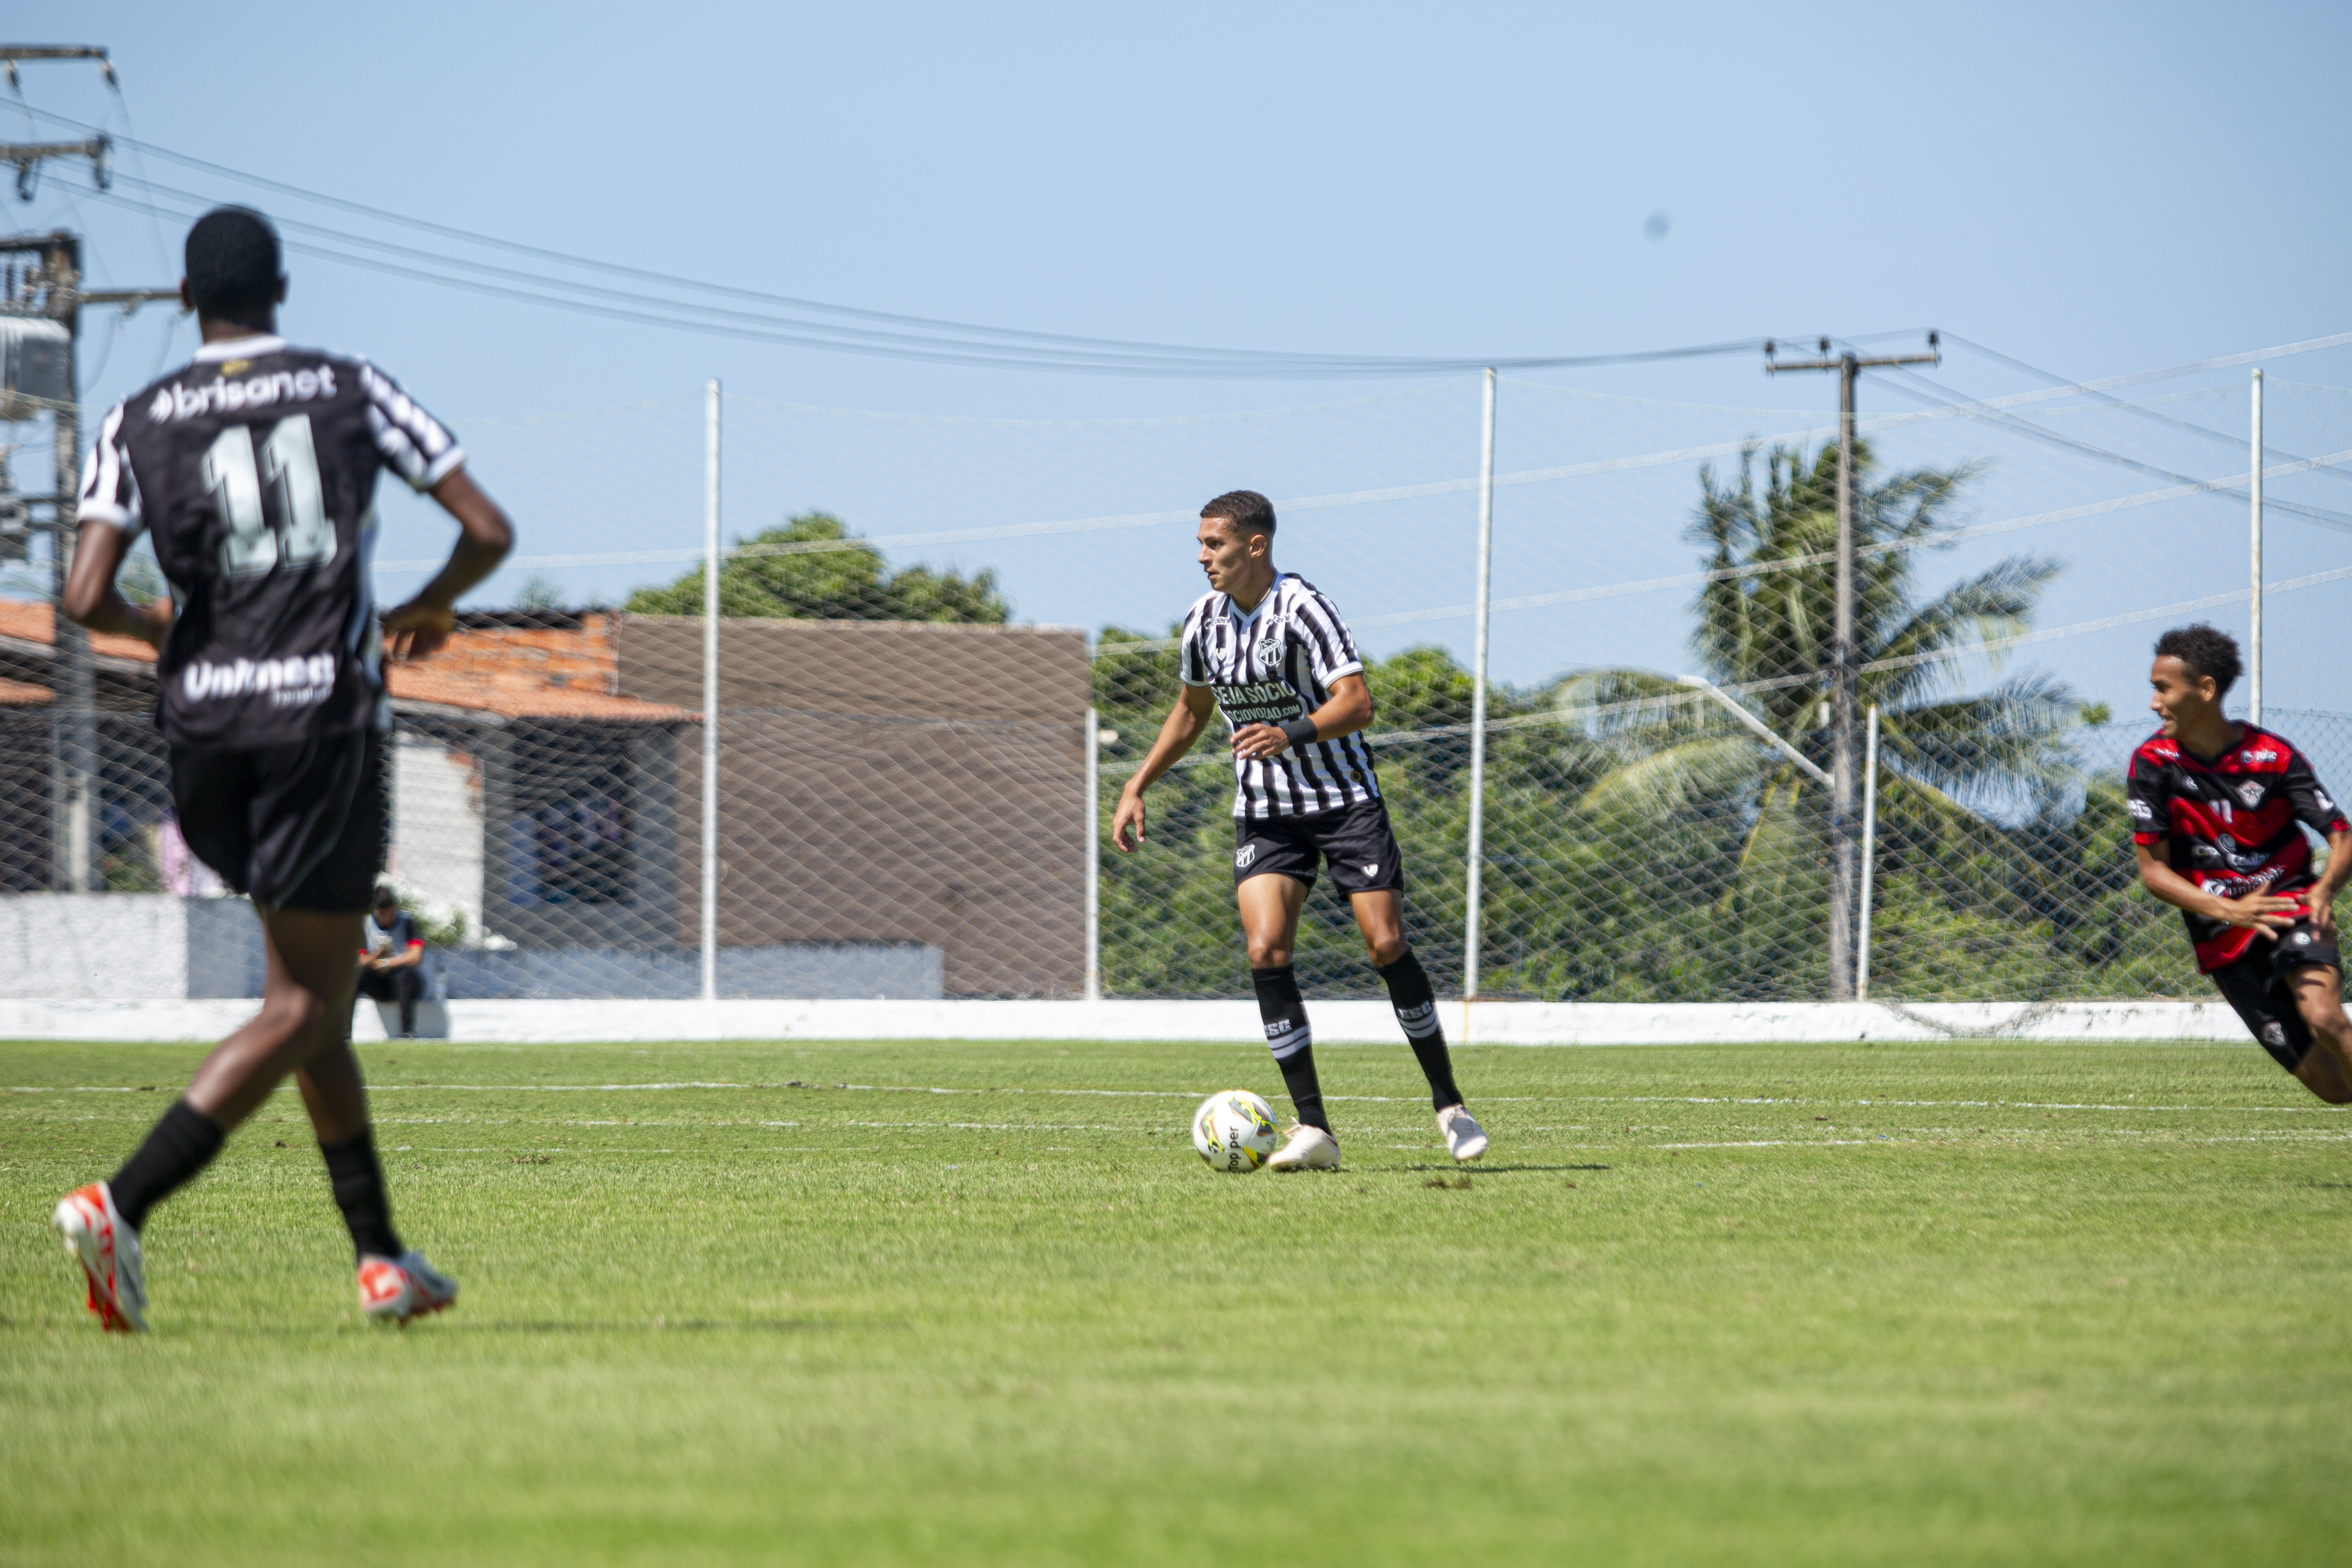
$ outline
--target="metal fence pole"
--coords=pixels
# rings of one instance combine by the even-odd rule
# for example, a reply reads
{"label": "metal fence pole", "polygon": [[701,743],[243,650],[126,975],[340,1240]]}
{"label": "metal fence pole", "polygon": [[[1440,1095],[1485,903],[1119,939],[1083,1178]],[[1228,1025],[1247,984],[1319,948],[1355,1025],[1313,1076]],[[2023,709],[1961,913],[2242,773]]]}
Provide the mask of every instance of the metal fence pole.
{"label": "metal fence pole", "polygon": [[1867,712],[1859,886],[1859,907],[1856,948],[1856,982],[1854,1000],[1868,1000],[1871,960],[1871,927],[1874,893],[1875,799],[1878,771],[1880,709],[1873,703]]}
{"label": "metal fence pole", "polygon": [[2262,722],[2263,692],[2264,585],[2263,575],[2264,494],[2263,374],[2258,367],[2251,374],[2251,594],[2249,721],[2258,725]]}
{"label": "metal fence pole", "polygon": [[1089,707],[1087,715],[1085,787],[1085,999],[1089,1002],[1101,1001],[1100,938],[1099,775],[1100,717],[1097,710]]}
{"label": "metal fence pole", "polygon": [[81,279],[79,240],[60,234],[41,253],[48,314],[67,326],[65,398],[54,407],[54,528],[51,534],[54,668],[51,827],[54,889],[82,894],[103,890],[96,853],[98,747],[95,716],[95,668],[89,632],[64,613],[64,589],[78,536],[78,505],[80,484],[78,336]]}
{"label": "metal fence pole", "polygon": [[715,377],[707,385],[707,407],[703,668],[704,710],[701,791],[700,994],[707,1002],[717,998],[718,815],[719,752],[719,555],[721,385]]}
{"label": "metal fence pole", "polygon": [[1854,626],[1856,494],[1855,402],[1858,357],[1849,353],[1840,358],[1841,392],[1836,490],[1835,590],[1832,626],[1832,780],[1829,830],[1832,857],[1831,913],[1827,957],[1832,1001],[1854,999],[1853,942],[1855,900],[1855,749],[1859,675]]}
{"label": "metal fence pole", "polygon": [[1466,898],[1464,961],[1464,994],[1465,1002],[1477,996],[1480,988],[1481,922],[1489,637],[1489,615],[1496,416],[1496,372],[1491,366],[1484,374],[1473,706],[1470,757]]}

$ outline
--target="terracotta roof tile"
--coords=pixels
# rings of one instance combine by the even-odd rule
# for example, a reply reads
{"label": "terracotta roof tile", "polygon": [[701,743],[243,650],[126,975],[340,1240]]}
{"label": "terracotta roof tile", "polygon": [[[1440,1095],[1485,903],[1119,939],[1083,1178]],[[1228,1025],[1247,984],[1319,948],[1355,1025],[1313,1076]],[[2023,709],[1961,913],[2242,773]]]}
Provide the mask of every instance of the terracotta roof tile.
{"label": "terracotta roof tile", "polygon": [[[488,712],[509,718],[551,718],[653,722],[698,719],[698,715],[684,708],[642,700],[618,693],[614,613],[597,612],[583,616],[581,628],[460,628],[442,649],[424,661],[387,666],[388,685],[394,700]],[[53,606],[37,601],[0,599],[0,636],[39,644],[54,643]],[[152,665],[155,651],[133,637],[93,637],[95,653]],[[51,693],[39,685],[0,679],[0,706],[47,702]]]}
{"label": "terracotta roof tile", "polygon": [[[54,607],[44,602],[0,599],[0,637],[12,637],[34,643],[54,644]],[[157,658],[156,651],[140,639],[110,635],[94,635],[91,639],[92,649],[99,655],[152,664]]]}

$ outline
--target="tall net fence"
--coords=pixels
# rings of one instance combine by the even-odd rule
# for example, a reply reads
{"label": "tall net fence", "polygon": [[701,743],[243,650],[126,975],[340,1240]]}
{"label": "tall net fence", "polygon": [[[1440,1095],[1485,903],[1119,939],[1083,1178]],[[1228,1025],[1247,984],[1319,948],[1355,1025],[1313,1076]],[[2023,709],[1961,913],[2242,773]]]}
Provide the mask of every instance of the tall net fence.
{"label": "tall net fence", "polygon": [[[1486,726],[1474,730],[1483,386],[1474,380],[1262,415],[1161,420],[1020,422],[880,416],[730,397],[724,404],[719,725],[705,732],[700,579],[707,402],[691,396],[550,418],[454,419],[482,481],[518,518],[523,552],[446,655],[394,672],[390,874],[434,939],[435,985],[450,997],[699,995],[707,917],[722,996],[1035,996],[1104,995],[1246,995],[1232,899],[1232,774],[1217,733],[1150,793],[1150,837],[1131,855],[1111,846],[1109,815],[1177,692],[1171,626],[1202,588],[1191,538],[1202,499],[1243,485],[1276,500],[1276,558],[1338,602],[1367,660],[1381,785],[1406,860],[1408,931],[1443,990],[1465,984],[1471,834],[1480,832],[1479,994],[1600,1001],[1824,999],[1839,994],[1833,879],[1835,418],[1601,396],[1505,377],[1496,390]],[[2242,379],[2124,400],[2078,393],[1952,409],[1948,388],[1897,370],[1864,376],[1855,510],[1859,697],[1880,728],[1867,881],[1869,995],[1895,1001],[2196,994],[2178,917],[2138,890],[2120,802],[2123,762],[2141,736],[2147,644],[2163,626],[2196,619],[2249,631],[2249,389]],[[0,944],[72,922],[85,951],[159,921],[182,960],[71,973],[11,962],[8,994],[251,994],[258,952],[220,922],[215,880],[179,840],[141,650],[99,638],[91,708],[63,701],[37,543],[0,612]],[[2339,714],[2332,657],[2352,589],[2352,392],[2271,379],[2265,384],[2264,719],[2309,750],[2325,779],[2352,777],[2352,718]],[[1320,994],[1377,994],[1348,911],[1325,884],[1309,900],[1298,965]],[[436,565],[449,531],[425,502],[384,495],[378,595],[399,599]],[[1827,378],[1775,390],[1832,402]]]}

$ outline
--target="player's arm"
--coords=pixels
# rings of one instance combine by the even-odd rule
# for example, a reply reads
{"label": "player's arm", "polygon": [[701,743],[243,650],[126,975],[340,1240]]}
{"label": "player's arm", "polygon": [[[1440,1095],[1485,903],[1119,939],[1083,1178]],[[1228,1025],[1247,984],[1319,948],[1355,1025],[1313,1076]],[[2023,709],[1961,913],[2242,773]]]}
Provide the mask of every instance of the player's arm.
{"label": "player's arm", "polygon": [[2336,931],[2333,902],[2352,877],[2352,826],[2318,780],[2307,758],[2297,751],[2290,757],[2284,783],[2299,824],[2326,837],[2329,847],[2326,868],[2313,887],[2303,892],[2315,930],[2324,940],[2333,940]]}
{"label": "player's arm", "polygon": [[421,963],[425,951],[425,944],[421,940],[412,939],[403,949],[382,959],[376,966],[384,972],[417,966]]}
{"label": "player's arm", "polygon": [[421,658],[440,648],[453,630],[455,601],[494,572],[512,548],[512,526],[503,510],[480,489],[465,468],[459,467],[433,485],[429,494],[459,524],[460,535],[446,565],[413,599],[383,614],[383,626],[390,655],[396,659]]}
{"label": "player's arm", "polygon": [[2275,942],[2279,931],[2290,926],[2303,907],[2303,899],[2256,889],[2236,899],[2226,899],[2204,889],[2171,868],[2165,855],[2167,840],[2158,839],[2152,843],[2135,843],[2141,884],[2158,900],[2200,916],[2236,926],[2252,928]]}
{"label": "player's arm", "polygon": [[1146,836],[1145,791],[1191,750],[1216,710],[1213,689],[1187,684],[1169,713],[1143,762],[1123,788],[1115,814],[1112,830],[1113,844],[1123,852],[1133,852]]}
{"label": "player's arm", "polygon": [[1331,684],[1329,700],[1313,713],[1280,725],[1258,723],[1242,727],[1233,737],[1233,750],[1237,756],[1246,759],[1271,757],[1292,746],[1338,739],[1368,728],[1374,716],[1374,704],[1366,681],[1360,673],[1339,677]]}
{"label": "player's arm", "polygon": [[2326,940],[2334,940],[2336,926],[2332,906],[2347,881],[2352,879],[2352,830],[2339,826],[2327,835],[2328,857],[2326,868],[2315,886],[2304,894],[2315,929]]}
{"label": "player's arm", "polygon": [[137,637],[160,650],[171,627],[173,612],[168,595],[144,606],[133,605],[121,595],[116,578],[136,536],[111,522],[87,519],[80,523],[62,602],[66,615],[92,632]]}

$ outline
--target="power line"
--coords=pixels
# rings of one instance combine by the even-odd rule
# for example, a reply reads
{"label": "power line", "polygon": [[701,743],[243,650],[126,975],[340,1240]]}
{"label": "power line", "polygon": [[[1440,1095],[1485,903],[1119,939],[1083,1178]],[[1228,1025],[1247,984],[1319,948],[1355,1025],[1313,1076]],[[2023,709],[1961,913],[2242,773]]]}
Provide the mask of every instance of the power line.
{"label": "power line", "polygon": [[[2149,406],[2122,399],[2103,391],[2086,390],[2084,394],[2106,405],[2237,449],[2244,444],[2244,436],[2168,416]],[[1942,336],[1975,353],[2063,387],[2074,385],[2067,378],[1947,331]],[[2352,470],[2323,465],[2315,470],[2352,482]],[[2302,461],[2300,455],[2265,445],[2265,455]]]}
{"label": "power line", "polygon": [[[2203,484],[2195,478],[2057,432],[2007,410],[1987,410],[1990,417],[2034,439],[2181,484]],[[2274,499],[2265,503],[2273,510],[2291,513],[2330,527],[2352,530],[2352,514]],[[1892,374],[1896,389],[1927,402],[1931,395],[1940,402],[1945,389],[1909,372],[1897,370]],[[2221,485],[2208,487],[2218,494],[2239,500],[2250,499],[2247,489]],[[2296,458],[2315,468],[2331,466],[2315,460]]]}
{"label": "power line", "polygon": [[[346,212],[457,241],[667,289],[721,296],[802,315],[761,315],[685,300],[649,298],[287,219],[285,224],[335,241],[576,295],[639,300],[667,314],[508,289],[320,247],[304,251],[318,258],[518,300],[683,330],[717,331],[719,321],[736,321],[753,329],[747,334],[787,345],[1004,368],[1150,375],[1303,378],[1451,374],[1486,368],[1557,369],[1667,361],[1750,352],[1757,339],[1658,350],[1579,355],[1381,356],[1215,348],[1034,331],[864,309],[721,284],[553,250],[373,207],[124,137],[122,144],[182,165]],[[211,197],[141,179],[131,181],[154,195],[205,204]],[[177,217],[188,216],[110,195],[117,205]],[[34,109],[31,112],[58,124],[81,125],[68,117]],[[851,321],[887,326],[853,327]]]}

